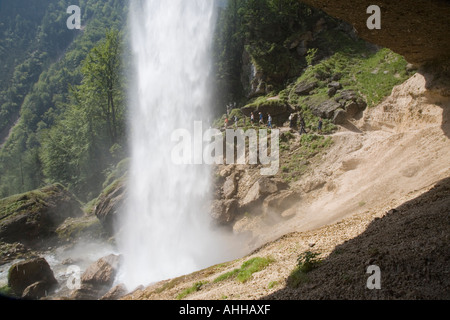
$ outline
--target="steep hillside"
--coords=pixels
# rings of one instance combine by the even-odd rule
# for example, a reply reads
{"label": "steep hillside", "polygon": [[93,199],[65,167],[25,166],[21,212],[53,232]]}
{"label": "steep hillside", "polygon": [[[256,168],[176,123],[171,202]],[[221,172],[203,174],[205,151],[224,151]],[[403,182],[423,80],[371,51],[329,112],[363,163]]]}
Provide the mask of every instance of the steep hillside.
{"label": "steep hillside", "polygon": [[[355,299],[404,298],[446,299],[448,284],[445,276],[448,272],[449,197],[450,121],[449,113],[450,99],[426,86],[428,76],[417,74],[401,85],[393,89],[392,95],[376,107],[367,110],[362,118],[351,122],[353,131],[342,128],[332,136],[334,144],[314,162],[314,167],[301,181],[291,184],[290,189],[301,195],[282,211],[273,209],[261,215],[240,217],[234,224],[234,233],[251,232],[253,242],[248,244],[249,252],[255,249],[252,254],[236,261],[213,267],[195,274],[165,282],[135,292],[127,297],[134,299],[174,299],[185,290],[201,282],[185,299],[258,299],[263,298],[286,299]],[[295,269],[299,255],[308,251],[319,253],[322,264],[312,272],[299,277],[291,274]],[[255,269],[252,277],[243,283],[236,279],[237,270],[247,261],[256,257],[269,259],[269,263]],[[380,291],[365,290],[367,267],[373,264],[380,266],[385,281]],[[308,181],[324,181],[316,188],[310,188]]]}
{"label": "steep hillside", "polygon": [[[2,63],[0,81],[0,172],[0,197],[5,197],[35,189],[41,187],[47,183],[57,180],[44,172],[43,163],[43,150],[52,150],[42,144],[48,130],[55,127],[64,118],[66,111],[77,102],[72,91],[83,81],[82,66],[90,51],[106,37],[106,30],[112,29],[123,30],[126,22],[127,2],[116,0],[103,1],[85,0],[71,2],[66,0],[53,0],[41,1],[19,0],[0,3],[0,59]],[[81,30],[68,30],[66,23],[68,18],[67,9],[72,4],[80,5],[82,26]],[[70,172],[76,165],[69,168],[59,168],[58,172],[76,176]],[[79,132],[66,135],[68,137],[76,135],[80,136]],[[64,184],[69,187],[67,181],[55,181]],[[53,159],[61,164],[61,159]]]}

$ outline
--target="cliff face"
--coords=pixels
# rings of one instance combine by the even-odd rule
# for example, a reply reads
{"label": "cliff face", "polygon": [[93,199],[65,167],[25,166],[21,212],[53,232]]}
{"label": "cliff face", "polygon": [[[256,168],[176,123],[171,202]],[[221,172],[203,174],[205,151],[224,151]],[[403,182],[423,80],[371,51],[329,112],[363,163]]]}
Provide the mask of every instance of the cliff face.
{"label": "cliff face", "polygon": [[[380,0],[375,2],[370,0],[355,1],[313,0],[301,0],[305,3],[320,9],[332,16],[352,24],[360,37],[372,43],[389,48],[395,52],[404,56],[409,62],[418,66],[434,66],[438,65],[448,71],[450,67],[450,41],[448,41],[448,33],[450,29],[450,2],[443,0],[408,0],[402,1]],[[377,4],[381,10],[381,30],[370,30],[367,26],[367,20],[371,15],[366,13],[368,7]]]}

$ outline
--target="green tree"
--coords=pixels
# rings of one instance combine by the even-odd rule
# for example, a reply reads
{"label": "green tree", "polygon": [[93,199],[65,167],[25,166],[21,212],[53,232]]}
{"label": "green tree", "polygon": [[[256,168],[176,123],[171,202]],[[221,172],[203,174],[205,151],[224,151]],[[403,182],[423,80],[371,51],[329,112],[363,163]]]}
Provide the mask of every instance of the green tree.
{"label": "green tree", "polygon": [[82,72],[84,77],[82,84],[78,89],[77,99],[84,104],[89,104],[92,108],[94,103],[100,106],[103,117],[106,121],[106,125],[111,144],[112,145],[119,142],[119,137],[123,132],[123,93],[123,88],[121,82],[121,69],[122,71],[121,60],[122,49],[120,33],[116,30],[109,30],[106,34],[106,39],[103,41],[91,51],[83,66]]}
{"label": "green tree", "polygon": [[108,30],[104,40],[100,41],[90,52],[82,65],[82,74],[83,78],[80,85],[71,88],[72,98],[64,108],[65,110],[50,129],[43,131],[41,159],[45,176],[52,182],[60,182],[67,186],[83,199],[88,200],[98,194],[105,178],[104,171],[116,161],[111,153],[124,140],[125,124],[123,96],[124,89],[121,62],[122,42],[120,33],[115,30]]}

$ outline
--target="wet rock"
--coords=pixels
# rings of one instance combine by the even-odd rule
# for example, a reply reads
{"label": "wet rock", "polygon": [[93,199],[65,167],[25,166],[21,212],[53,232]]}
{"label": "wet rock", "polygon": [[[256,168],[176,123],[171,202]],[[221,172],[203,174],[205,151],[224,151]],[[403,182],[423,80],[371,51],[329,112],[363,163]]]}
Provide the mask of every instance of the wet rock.
{"label": "wet rock", "polygon": [[6,243],[0,243],[0,265],[3,265],[7,263],[18,259],[30,257],[33,253],[25,246],[21,243],[14,243],[10,244]]}
{"label": "wet rock", "polygon": [[227,225],[233,222],[238,213],[239,207],[239,202],[235,199],[231,199],[229,200],[217,200],[213,202],[211,213],[211,216],[215,222],[219,225]]}
{"label": "wet rock", "polygon": [[81,278],[82,283],[88,283],[97,286],[109,286],[113,283],[120,264],[120,256],[114,255],[110,255],[100,259],[88,267],[88,268],[83,274]]}
{"label": "wet rock", "polygon": [[102,224],[104,228],[110,235],[114,235],[116,230],[114,228],[116,219],[120,213],[125,201],[127,195],[126,190],[126,184],[124,180],[121,179],[116,181],[101,194],[94,209],[94,213],[99,220]]}
{"label": "wet rock", "polygon": [[49,293],[48,289],[48,283],[44,281],[39,281],[29,286],[24,290],[22,295],[22,299],[29,300],[38,300],[42,298],[47,297]]}
{"label": "wet rock", "polygon": [[115,280],[116,275],[121,263],[121,257],[116,255],[110,255],[100,259],[88,267],[81,277],[81,288],[74,291],[70,298],[74,300],[97,300],[108,292],[111,288]]}
{"label": "wet rock", "polygon": [[118,300],[128,294],[128,291],[124,284],[119,284],[106,293],[103,297],[100,298],[100,300]]}
{"label": "wet rock", "polygon": [[24,295],[31,298],[42,297],[40,294],[45,293],[49,293],[58,283],[54,276],[53,272],[47,262],[44,258],[37,258],[18,263],[11,267],[8,274],[8,285],[17,296],[20,296]]}

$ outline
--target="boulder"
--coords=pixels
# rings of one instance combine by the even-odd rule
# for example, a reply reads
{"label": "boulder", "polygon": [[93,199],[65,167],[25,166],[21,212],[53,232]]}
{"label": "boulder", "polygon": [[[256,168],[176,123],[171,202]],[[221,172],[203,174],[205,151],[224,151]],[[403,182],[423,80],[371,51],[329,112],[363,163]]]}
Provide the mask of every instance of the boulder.
{"label": "boulder", "polygon": [[337,102],[334,100],[328,100],[317,106],[312,106],[311,109],[312,112],[315,116],[320,117],[327,119],[332,119],[336,110],[340,108],[341,108],[341,104]]}
{"label": "boulder", "polygon": [[46,293],[50,292],[58,283],[54,276],[53,272],[47,262],[44,258],[37,258],[21,262],[14,265],[9,269],[8,278],[8,285],[17,296],[25,296],[28,298],[40,298]]}
{"label": "boulder", "polygon": [[121,263],[121,257],[116,255],[110,255],[100,259],[88,267],[81,277],[81,288],[74,291],[71,296],[71,299],[76,300],[97,300],[104,295],[111,289]]}
{"label": "boulder", "polygon": [[60,224],[64,222],[67,218],[75,217],[79,217],[83,215],[80,202],[67,190],[62,186],[57,184],[20,195],[13,196],[0,201],[0,241],[8,243],[20,242],[33,247],[39,246],[43,241],[55,236],[55,231]]}
{"label": "boulder", "polygon": [[276,193],[281,190],[287,189],[288,185],[284,182],[266,177],[258,179],[254,184],[243,199],[241,203],[241,207],[247,207],[259,204],[263,201],[266,196]]}
{"label": "boulder", "polygon": [[231,199],[229,200],[217,200],[213,202],[211,212],[211,216],[216,224],[221,225],[228,225],[234,221],[238,213],[239,207],[239,202],[235,199]]}
{"label": "boulder", "polygon": [[281,115],[286,114],[291,111],[292,111],[289,105],[281,100],[276,98],[268,99],[265,101],[260,102],[247,105],[242,108],[241,107],[241,111],[245,116],[249,117],[253,111],[255,117],[255,121],[259,121],[258,113],[260,112],[264,115],[265,119],[269,112],[273,117]]}
{"label": "boulder", "polygon": [[299,202],[301,196],[299,192],[291,190],[284,190],[280,192],[269,196],[264,200],[263,206],[267,210],[276,210],[280,215],[286,210],[290,209],[296,202]]}
{"label": "boulder", "polygon": [[49,292],[48,291],[48,283],[44,281],[39,281],[29,286],[24,290],[22,295],[22,299],[27,300],[38,300],[47,296]]}
{"label": "boulder", "polygon": [[297,95],[302,96],[309,95],[311,92],[312,91],[318,87],[318,82],[316,81],[312,82],[302,82],[297,85],[294,90],[294,91]]}
{"label": "boulder", "polygon": [[332,98],[337,93],[337,89],[333,87],[329,88],[329,89],[327,93],[330,98]]}
{"label": "boulder", "polygon": [[342,89],[342,87],[341,83],[336,81],[333,81],[328,84],[328,88],[334,88],[336,91]]}
{"label": "boulder", "polygon": [[336,97],[336,101],[338,102],[343,101],[344,103],[342,104],[345,104],[346,101],[357,101],[358,99],[358,95],[355,91],[351,90],[344,90],[340,92],[340,94]]}
{"label": "boulder", "polygon": [[361,99],[359,99],[355,101],[351,101],[347,103],[346,102],[345,109],[347,113],[350,118],[354,118],[355,117],[362,112],[367,108],[367,103],[366,103]]}
{"label": "boulder", "polygon": [[124,284],[119,284],[106,293],[103,297],[100,298],[100,300],[118,300],[128,294],[128,291]]}
{"label": "boulder", "polygon": [[99,220],[102,224],[105,230],[111,235],[113,235],[115,230],[115,222],[123,207],[127,195],[126,190],[126,184],[124,179],[119,179],[113,183],[102,193],[98,199],[94,209],[94,213]]}
{"label": "boulder", "polygon": [[341,125],[345,124],[348,118],[348,115],[346,111],[342,109],[339,109],[335,111],[333,119],[333,123],[337,125]]}
{"label": "boulder", "polygon": [[263,116],[267,116],[267,114],[271,114],[273,116],[278,116],[284,114],[285,114],[290,110],[288,104],[278,99],[272,99],[262,103],[258,106],[258,112],[262,112]]}
{"label": "boulder", "polygon": [[108,256],[100,259],[88,267],[86,271],[83,274],[81,278],[82,283],[86,284],[91,284],[97,286],[111,286],[115,279],[116,273],[120,265],[121,256],[113,255]]}
{"label": "boulder", "polygon": [[223,186],[223,197],[226,199],[230,199],[234,197],[237,192],[238,184],[237,185],[236,173],[233,173],[233,174],[226,178],[226,180]]}

